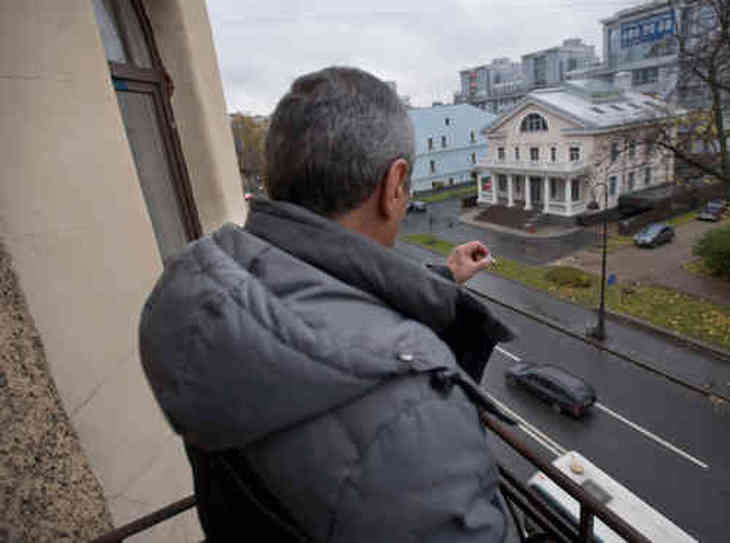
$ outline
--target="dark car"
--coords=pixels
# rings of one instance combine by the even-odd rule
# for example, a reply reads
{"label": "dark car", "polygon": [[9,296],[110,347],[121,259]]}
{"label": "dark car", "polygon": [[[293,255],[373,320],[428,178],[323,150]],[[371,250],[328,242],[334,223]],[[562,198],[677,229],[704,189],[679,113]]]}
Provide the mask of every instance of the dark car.
{"label": "dark car", "polygon": [[655,223],[646,227],[634,236],[634,243],[640,247],[655,247],[663,243],[670,242],[673,238],[675,234],[673,228],[667,224],[661,223]]}
{"label": "dark car", "polygon": [[427,203],[422,201],[416,200],[411,200],[408,205],[408,212],[414,211],[417,212],[426,212],[427,208]]}
{"label": "dark car", "polygon": [[520,386],[552,405],[553,409],[557,412],[567,412],[577,418],[581,417],[589,407],[596,402],[596,393],[592,386],[580,378],[557,366],[546,364],[539,364],[520,362],[509,367],[505,373],[506,383],[510,386]]}

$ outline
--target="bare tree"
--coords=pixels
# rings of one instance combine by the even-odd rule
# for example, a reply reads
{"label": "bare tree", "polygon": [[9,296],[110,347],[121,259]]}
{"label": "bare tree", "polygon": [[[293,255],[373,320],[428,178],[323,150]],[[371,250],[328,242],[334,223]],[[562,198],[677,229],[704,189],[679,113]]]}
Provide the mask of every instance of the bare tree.
{"label": "bare tree", "polygon": [[268,128],[268,122],[265,118],[256,117],[240,113],[236,113],[231,116],[231,126],[239,167],[242,177],[242,184],[244,192],[251,192],[258,186],[257,180],[264,176],[265,166],[265,157],[264,148],[266,135]]}
{"label": "bare tree", "polygon": [[695,176],[715,179],[724,183],[726,193],[730,199],[730,151],[727,146],[730,135],[730,0],[692,0],[681,2],[671,0],[670,4],[676,12],[681,14],[675,35],[678,46],[678,73],[673,102],[684,109],[675,108],[673,112],[668,111],[663,122],[657,124],[649,139],[653,143],[673,153],[681,166],[688,166],[695,172]]}

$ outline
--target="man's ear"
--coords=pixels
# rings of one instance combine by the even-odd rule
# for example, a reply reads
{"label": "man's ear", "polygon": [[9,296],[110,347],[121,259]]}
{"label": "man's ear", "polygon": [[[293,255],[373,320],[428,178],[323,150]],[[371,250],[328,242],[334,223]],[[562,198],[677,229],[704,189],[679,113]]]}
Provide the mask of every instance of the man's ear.
{"label": "man's ear", "polygon": [[388,218],[400,214],[407,204],[409,197],[409,188],[408,184],[409,170],[409,164],[405,159],[399,158],[392,162],[383,181],[383,189],[381,193],[380,208],[381,213]]}

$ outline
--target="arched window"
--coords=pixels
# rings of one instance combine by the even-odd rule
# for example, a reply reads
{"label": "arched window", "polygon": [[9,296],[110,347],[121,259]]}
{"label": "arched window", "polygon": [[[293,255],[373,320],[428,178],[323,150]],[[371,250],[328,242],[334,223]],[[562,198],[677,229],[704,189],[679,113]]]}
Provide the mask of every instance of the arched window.
{"label": "arched window", "polygon": [[547,131],[548,129],[547,123],[544,118],[540,115],[535,113],[531,113],[526,116],[522,121],[521,126],[521,131],[524,132],[543,131]]}

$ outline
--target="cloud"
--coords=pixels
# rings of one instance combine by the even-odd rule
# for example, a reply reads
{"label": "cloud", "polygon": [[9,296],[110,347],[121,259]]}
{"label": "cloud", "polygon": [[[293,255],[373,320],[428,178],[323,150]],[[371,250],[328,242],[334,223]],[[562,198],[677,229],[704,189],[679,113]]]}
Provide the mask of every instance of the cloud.
{"label": "cloud", "polygon": [[436,100],[450,102],[459,85],[458,70],[506,56],[518,61],[520,55],[560,44],[565,38],[580,37],[601,51],[601,28],[599,20],[634,2],[619,0],[596,2],[573,0],[516,0],[509,2],[494,1],[448,0],[426,5],[422,2],[373,0],[366,4],[349,5],[333,0],[310,2],[287,0],[256,2],[229,0],[207,0],[229,110],[269,114],[279,98],[298,75],[330,65],[353,65],[369,71],[382,78],[397,81],[399,93],[411,96],[413,104],[425,106]]}

